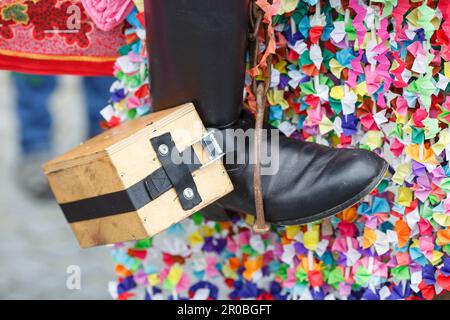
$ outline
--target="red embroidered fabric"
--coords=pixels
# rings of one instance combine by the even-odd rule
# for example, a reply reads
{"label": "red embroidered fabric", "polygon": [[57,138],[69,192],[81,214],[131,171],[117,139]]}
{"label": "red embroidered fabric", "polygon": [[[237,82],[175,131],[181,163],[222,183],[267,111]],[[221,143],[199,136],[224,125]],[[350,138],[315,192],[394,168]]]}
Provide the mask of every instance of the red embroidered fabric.
{"label": "red embroidered fabric", "polygon": [[79,0],[1,0],[0,5],[0,69],[39,74],[67,74],[87,76],[106,75],[112,75],[114,62],[118,56],[118,48],[126,43],[121,25],[110,31],[105,32],[98,29],[88,16]]}

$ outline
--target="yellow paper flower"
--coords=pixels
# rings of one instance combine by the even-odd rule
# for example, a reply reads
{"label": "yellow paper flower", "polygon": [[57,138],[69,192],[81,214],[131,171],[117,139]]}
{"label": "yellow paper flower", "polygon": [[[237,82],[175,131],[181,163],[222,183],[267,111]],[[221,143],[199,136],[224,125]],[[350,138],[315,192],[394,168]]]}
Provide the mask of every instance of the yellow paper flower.
{"label": "yellow paper flower", "polygon": [[206,225],[202,226],[202,232],[205,237],[210,237],[214,235],[215,234],[215,230],[212,228]]}
{"label": "yellow paper flower", "polygon": [[363,81],[357,85],[356,88],[355,93],[360,96],[362,97],[368,94],[367,90],[366,81]]}
{"label": "yellow paper flower", "polygon": [[255,220],[254,216],[247,214],[245,216],[245,222],[249,225],[253,225]]}
{"label": "yellow paper flower", "polygon": [[183,271],[183,269],[178,265],[173,265],[170,270],[167,276],[167,280],[174,286],[176,286],[181,278]]}
{"label": "yellow paper flower", "polygon": [[412,133],[411,122],[411,120],[409,120],[408,123],[403,126],[403,133],[409,135],[413,134]]}
{"label": "yellow paper flower", "polygon": [[432,260],[430,262],[434,265],[436,265],[440,263],[443,256],[443,253],[435,250],[432,253]]}
{"label": "yellow paper flower", "polygon": [[380,148],[382,144],[382,139],[383,135],[382,132],[373,130],[369,131],[368,131],[365,136],[365,143],[373,150],[377,148]]}
{"label": "yellow paper flower", "polygon": [[333,123],[331,122],[329,118],[324,115],[322,118],[321,122],[319,125],[320,134],[325,134],[333,130]]}
{"label": "yellow paper flower", "polygon": [[402,205],[408,207],[409,207],[413,199],[413,194],[412,190],[406,187],[399,187],[397,197],[397,202]]}
{"label": "yellow paper flower", "polygon": [[437,155],[441,154],[444,149],[449,145],[450,145],[450,135],[448,131],[446,130],[440,132],[440,139],[431,147],[436,156]]}
{"label": "yellow paper flower", "polygon": [[333,88],[332,86],[330,93],[330,97],[336,100],[342,100],[344,97],[344,90],[343,86],[334,86]]}
{"label": "yellow paper flower", "polygon": [[445,62],[444,65],[444,73],[445,77],[450,78],[450,62]]}
{"label": "yellow paper flower", "polygon": [[289,104],[288,103],[284,98],[284,91],[280,90],[271,89],[270,91],[269,89],[268,95],[267,97],[270,104],[273,105],[280,105],[282,108],[284,110],[289,108]]}
{"label": "yellow paper flower", "polygon": [[122,99],[121,101],[117,102],[114,103],[114,108],[120,112],[122,113],[127,111],[128,108],[126,99]]}
{"label": "yellow paper flower", "polygon": [[133,1],[135,5],[138,10],[138,12],[143,12],[144,10],[144,1],[142,0],[133,0]]}
{"label": "yellow paper flower", "polygon": [[[396,123],[405,125],[406,121],[407,121],[407,117],[400,114],[395,110],[393,110],[396,117]],[[406,129],[406,126],[403,128]]]}
{"label": "yellow paper flower", "polygon": [[286,229],[286,237],[289,239],[293,239],[299,234],[300,230],[300,226],[287,226]]}
{"label": "yellow paper flower", "polygon": [[233,279],[234,280],[238,278],[237,273],[233,270],[227,265],[223,265],[222,268],[222,272],[225,278]]}
{"label": "yellow paper flower", "polygon": [[147,280],[148,282],[151,286],[155,286],[159,284],[160,283],[160,279],[158,274],[151,274],[147,276]]}
{"label": "yellow paper flower", "polygon": [[313,225],[312,228],[304,233],[304,245],[307,249],[311,250],[315,250],[319,241],[320,236],[319,233],[320,228],[319,225]]}
{"label": "yellow paper flower", "polygon": [[442,226],[449,227],[450,225],[450,216],[447,215],[443,213],[434,213],[433,215],[433,219],[440,225]]}
{"label": "yellow paper flower", "polygon": [[299,1],[300,0],[281,0],[280,3],[279,10],[277,14],[280,15],[285,14],[283,13],[291,12],[295,10]]}
{"label": "yellow paper flower", "polygon": [[330,68],[332,73],[338,78],[340,78],[341,74],[341,73],[344,68],[337,60],[333,58],[333,59],[330,60]]}
{"label": "yellow paper flower", "polygon": [[274,68],[280,72],[281,73],[287,73],[286,67],[288,63],[286,60],[283,60],[279,62],[275,65],[274,64]]}
{"label": "yellow paper flower", "polygon": [[198,245],[203,244],[204,241],[202,235],[198,232],[200,231],[196,231],[192,233],[191,233],[188,238],[189,243],[191,246],[195,246]]}
{"label": "yellow paper flower", "polygon": [[403,184],[405,179],[410,175],[412,171],[412,167],[411,163],[404,163],[399,165],[398,165],[396,169],[395,168],[395,173],[392,178],[393,181],[398,184],[401,185]]}

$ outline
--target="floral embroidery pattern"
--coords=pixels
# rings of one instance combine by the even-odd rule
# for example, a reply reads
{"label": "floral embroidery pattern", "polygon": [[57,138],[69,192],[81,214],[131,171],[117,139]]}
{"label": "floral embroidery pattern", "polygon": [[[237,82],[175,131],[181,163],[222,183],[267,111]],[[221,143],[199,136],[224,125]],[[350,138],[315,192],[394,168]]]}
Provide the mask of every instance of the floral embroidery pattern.
{"label": "floral embroidery pattern", "polygon": [[19,4],[14,4],[10,6],[3,9],[1,13],[2,18],[6,21],[12,21],[24,24],[27,24],[29,21],[29,17],[26,11],[27,11],[27,7],[23,5]]}
{"label": "floral embroidery pattern", "polygon": [[[55,37],[62,37],[67,46],[76,46],[80,48],[87,48],[91,45],[89,35],[93,30],[93,25],[86,14],[80,2],[78,1],[42,0],[38,1],[32,0],[27,0],[22,3],[14,3],[6,6],[0,9],[0,38],[8,40],[14,36],[14,26],[20,24],[26,27],[32,27],[32,35],[35,40],[40,40],[49,39]],[[69,21],[74,19],[79,20],[76,24],[78,28],[69,28]]]}

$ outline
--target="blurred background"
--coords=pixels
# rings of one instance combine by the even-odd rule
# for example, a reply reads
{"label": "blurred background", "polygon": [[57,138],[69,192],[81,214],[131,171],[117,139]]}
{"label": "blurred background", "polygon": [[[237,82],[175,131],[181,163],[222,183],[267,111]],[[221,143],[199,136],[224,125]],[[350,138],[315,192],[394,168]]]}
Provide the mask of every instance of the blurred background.
{"label": "blurred background", "polygon": [[[63,215],[50,193],[40,168],[43,162],[74,147],[98,130],[99,112],[107,103],[109,87],[113,81],[112,77],[94,80],[77,77],[27,77],[23,75],[0,71],[0,236],[0,299],[110,299],[108,292],[108,282],[114,279],[113,265],[108,247],[81,249]],[[67,289],[68,270],[73,265],[79,267],[81,272],[81,289]]]}

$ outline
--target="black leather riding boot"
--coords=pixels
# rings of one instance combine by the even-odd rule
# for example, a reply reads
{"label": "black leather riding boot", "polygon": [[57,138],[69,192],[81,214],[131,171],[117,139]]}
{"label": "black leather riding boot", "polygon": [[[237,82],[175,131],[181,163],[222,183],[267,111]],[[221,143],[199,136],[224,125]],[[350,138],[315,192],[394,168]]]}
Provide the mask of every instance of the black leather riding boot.
{"label": "black leather riding boot", "polygon": [[151,94],[153,110],[157,111],[187,102],[193,102],[206,127],[222,128],[233,124],[239,117],[242,107],[242,102],[245,73],[245,57],[247,44],[248,16],[248,0],[145,0],[148,46],[150,65]]}
{"label": "black leather riding boot", "polygon": [[[248,22],[248,0],[145,0],[145,4],[151,80],[151,90],[153,110],[160,110],[188,102],[194,102],[201,117],[206,126],[214,128],[248,129],[253,127],[253,120],[241,112],[245,72],[245,59]],[[364,150],[334,149],[313,143],[301,142],[280,135],[276,141],[271,135],[262,141],[270,151],[272,143],[278,142],[279,147],[274,150],[278,154],[279,169],[271,174],[261,176],[266,220],[270,222],[285,225],[308,223],[337,213],[361,200],[381,181],[388,167],[386,162],[373,153]],[[225,150],[244,159],[242,164],[231,164],[224,162],[234,186],[234,191],[202,211],[209,217],[224,218],[224,213],[231,211],[256,215],[253,194],[253,167],[249,162],[253,152],[245,142]]]}

